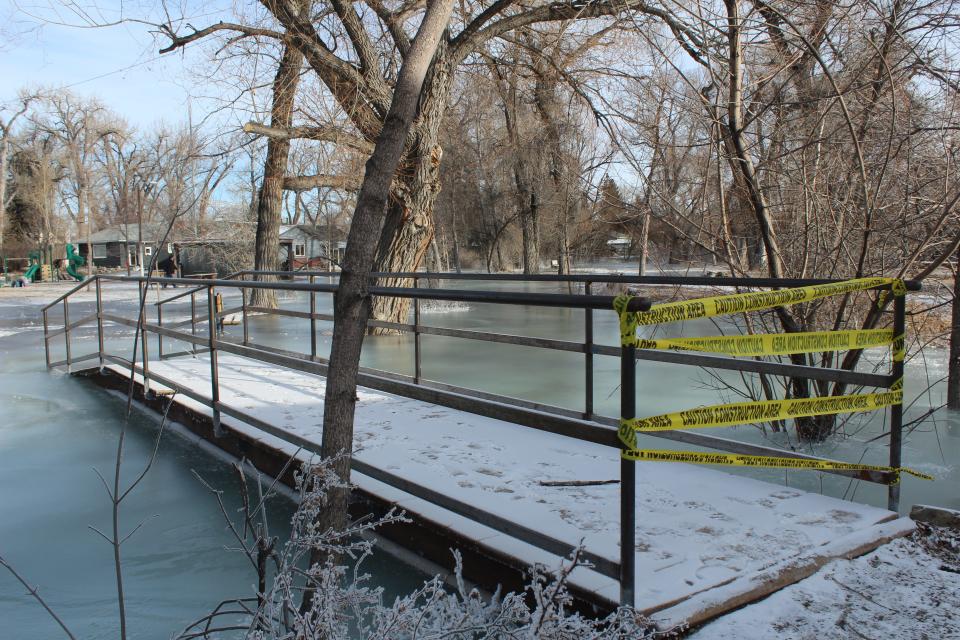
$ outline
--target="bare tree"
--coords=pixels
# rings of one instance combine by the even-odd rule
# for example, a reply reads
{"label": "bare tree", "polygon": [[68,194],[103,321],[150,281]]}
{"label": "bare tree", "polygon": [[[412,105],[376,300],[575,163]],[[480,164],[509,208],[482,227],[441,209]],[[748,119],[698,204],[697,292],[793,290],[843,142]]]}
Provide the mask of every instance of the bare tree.
{"label": "bare tree", "polygon": [[[10,110],[12,111],[6,119],[0,122],[0,174],[0,260],[5,260],[7,257],[4,251],[4,240],[6,229],[5,225],[7,208],[11,203],[13,194],[8,195],[7,191],[10,156],[11,152],[11,138],[17,121],[29,111],[31,103],[40,98],[39,94],[24,92],[19,96],[17,104]],[[5,265],[0,265],[0,269],[5,270]]]}

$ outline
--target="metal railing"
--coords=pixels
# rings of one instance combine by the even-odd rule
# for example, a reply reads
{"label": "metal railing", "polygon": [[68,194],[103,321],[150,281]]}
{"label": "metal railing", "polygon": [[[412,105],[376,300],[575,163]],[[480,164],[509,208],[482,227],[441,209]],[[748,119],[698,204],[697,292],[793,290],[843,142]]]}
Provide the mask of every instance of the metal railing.
{"label": "metal railing", "polygon": [[[601,310],[612,314],[614,296],[592,294],[592,285],[601,284],[737,287],[792,287],[832,283],[838,280],[700,277],[579,275],[563,276],[492,275],[418,272],[406,274],[373,274],[374,282],[368,289],[371,295],[410,298],[413,306],[413,323],[369,320],[369,326],[413,334],[414,363],[412,375],[360,367],[359,385],[618,449],[622,447],[616,433],[619,417],[597,415],[594,405],[594,355],[619,357],[621,374],[621,417],[635,416],[636,360],[644,360],[874,387],[891,387],[903,374],[903,362],[895,363],[890,375],[678,351],[663,351],[594,343],[594,311]],[[220,416],[227,415],[317,454],[319,444],[291,434],[220,400],[218,353],[223,352],[311,374],[326,375],[329,361],[318,354],[317,322],[333,322],[333,315],[317,312],[317,294],[336,295],[337,284],[315,281],[319,278],[335,279],[339,272],[262,272],[240,271],[224,279],[205,280],[101,275],[78,285],[42,309],[47,368],[65,366],[70,372],[74,364],[96,359],[102,369],[106,363],[118,364],[142,376],[145,393],[149,393],[151,380],[210,407],[216,436],[224,434]],[[526,399],[509,397],[426,379],[422,374],[422,335],[440,336],[583,354],[583,412]],[[584,333],[582,342],[423,325],[420,305],[423,300],[557,307],[584,311]],[[573,549],[573,545],[455,499],[354,458],[351,466],[358,472],[554,554],[566,557]],[[598,573],[621,581],[621,602],[634,602],[635,478],[632,461],[621,461],[620,503],[621,555],[619,563],[594,553],[581,554]],[[157,323],[132,319],[103,311],[102,287],[109,282],[186,285],[188,289],[156,302]],[[250,338],[250,313],[261,313],[310,321],[310,352],[306,353],[257,344]],[[165,360],[188,354],[210,353],[210,395],[151,371],[147,334],[157,335],[158,359]],[[823,459],[792,451],[689,431],[663,431],[649,435],[731,453],[809,459]],[[570,294],[420,288],[420,280],[579,283],[584,293]],[[140,363],[106,351],[103,324],[107,320],[142,331]],[[254,289],[308,293],[309,311],[252,306],[247,295]],[[893,472],[828,470],[833,474],[888,485],[890,508],[897,509],[900,491]],[[99,351],[78,357],[71,353],[71,332],[77,327],[96,321]],[[91,284],[96,287],[96,312],[71,322],[69,297]],[[902,407],[891,408],[890,467],[899,468],[902,433]],[[190,296],[190,319],[163,325],[164,306]],[[241,313],[242,340],[218,334],[218,322],[225,316]],[[217,310],[217,290],[241,290],[241,306]],[[895,335],[902,335],[905,322],[905,296],[895,297],[893,327]],[[65,337],[66,360],[51,361],[50,341],[62,332]],[[64,328],[50,330],[48,314],[57,304],[63,304]],[[190,350],[164,354],[163,338],[189,343]],[[410,281],[413,287],[377,287],[375,280],[385,278]],[[630,311],[646,310],[651,304],[644,298],[633,298]],[[204,313],[198,317],[198,295],[206,297]],[[257,276],[284,277],[287,281],[250,280]],[[907,290],[919,290],[919,283],[907,282]],[[207,322],[206,336],[197,330]]]}

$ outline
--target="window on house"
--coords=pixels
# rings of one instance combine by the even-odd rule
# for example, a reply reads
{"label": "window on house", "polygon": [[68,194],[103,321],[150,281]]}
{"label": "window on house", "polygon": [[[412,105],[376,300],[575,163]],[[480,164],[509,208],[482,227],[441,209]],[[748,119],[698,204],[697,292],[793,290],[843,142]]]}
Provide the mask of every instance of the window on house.
{"label": "window on house", "polygon": [[294,253],[295,257],[305,257],[306,253],[305,244],[301,243],[294,244]]}
{"label": "window on house", "polygon": [[94,259],[103,259],[107,258],[107,248],[105,244],[94,244],[93,247],[93,255]]}
{"label": "window on house", "polygon": [[151,256],[153,252],[153,247],[148,245],[144,247],[144,254],[147,256]]}

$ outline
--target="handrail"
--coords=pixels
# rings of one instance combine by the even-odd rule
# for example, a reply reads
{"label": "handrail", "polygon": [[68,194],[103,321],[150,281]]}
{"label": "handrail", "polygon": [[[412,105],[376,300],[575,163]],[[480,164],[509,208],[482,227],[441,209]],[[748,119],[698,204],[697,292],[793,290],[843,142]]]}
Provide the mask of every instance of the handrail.
{"label": "handrail", "polygon": [[[845,281],[845,278],[771,278],[692,276],[672,276],[581,274],[558,275],[554,274],[528,274],[506,273],[497,274],[441,272],[371,272],[370,277],[376,279],[388,278],[405,279],[463,280],[488,281],[610,283],[664,285],[678,286],[683,285],[730,287],[795,287],[831,284]],[[321,277],[340,276],[342,272],[312,271],[264,271],[244,270],[237,273],[244,275],[267,275],[297,277]],[[922,281],[914,280],[903,281],[908,291],[921,291]]]}
{"label": "handrail", "polygon": [[100,276],[99,275],[95,275],[79,283],[67,292],[63,294],[47,305],[41,308],[41,312],[47,311],[54,306],[81,289],[95,283]]}
{"label": "handrail", "polygon": [[[205,289],[205,286],[199,286],[197,287],[180,293],[160,301],[153,304],[156,306],[161,306],[164,304],[172,301],[201,291]],[[245,271],[234,271],[223,278],[229,280],[246,273]],[[209,279],[203,279],[203,281],[208,282],[211,280]],[[159,280],[157,278],[150,279],[153,281]],[[160,280],[168,281],[167,277]],[[199,279],[191,279],[194,280],[201,280]]]}
{"label": "handrail", "polygon": [[[533,293],[470,290],[451,291],[424,288],[368,287],[367,292],[372,295],[468,302],[479,302],[587,309],[613,309],[614,296]],[[199,291],[213,287],[335,293],[340,285],[324,283],[312,283],[217,280],[201,280],[182,278],[151,278],[149,282],[200,286]],[[651,307],[651,301],[641,297],[631,298],[630,311],[646,311]],[[124,276],[102,275],[101,279],[125,282],[146,282],[146,276]]]}

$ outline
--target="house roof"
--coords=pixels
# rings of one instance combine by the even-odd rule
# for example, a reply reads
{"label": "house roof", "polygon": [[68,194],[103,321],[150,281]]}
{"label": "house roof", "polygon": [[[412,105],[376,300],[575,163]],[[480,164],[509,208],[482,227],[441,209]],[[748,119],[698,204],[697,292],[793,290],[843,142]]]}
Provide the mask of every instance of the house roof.
{"label": "house roof", "polygon": [[[328,230],[326,225],[315,225],[299,224],[297,225],[282,225],[280,231],[280,236],[289,238],[299,232],[322,241],[328,241]],[[334,241],[340,240],[346,236],[343,230],[336,226],[332,229]]]}
{"label": "house roof", "polygon": [[[132,223],[108,227],[91,234],[90,239],[91,243],[102,243],[121,242],[136,243],[140,235],[140,225]],[[166,230],[165,224],[143,224],[142,240],[146,242],[157,242],[162,239]],[[86,237],[80,240],[86,241]]]}

